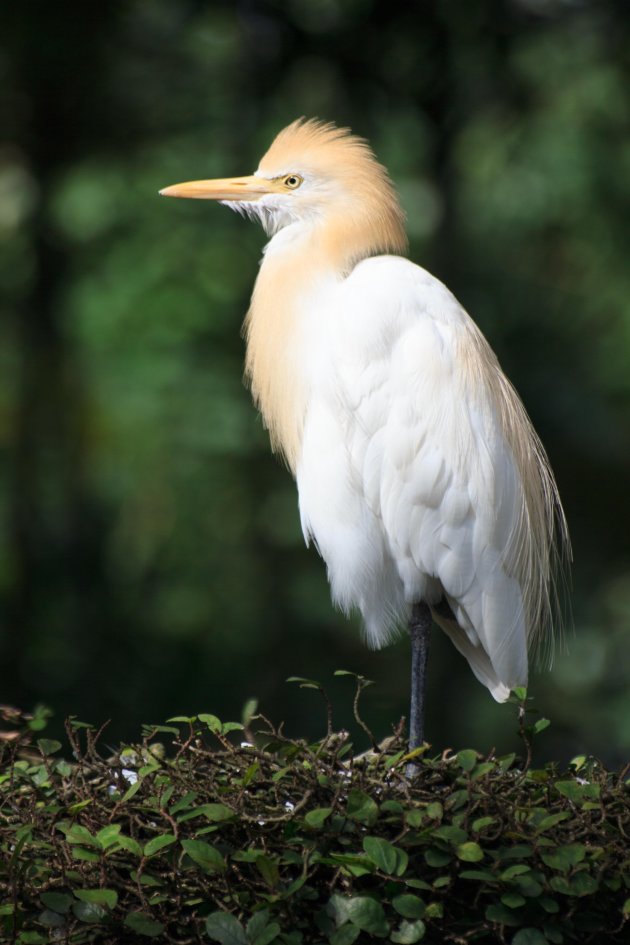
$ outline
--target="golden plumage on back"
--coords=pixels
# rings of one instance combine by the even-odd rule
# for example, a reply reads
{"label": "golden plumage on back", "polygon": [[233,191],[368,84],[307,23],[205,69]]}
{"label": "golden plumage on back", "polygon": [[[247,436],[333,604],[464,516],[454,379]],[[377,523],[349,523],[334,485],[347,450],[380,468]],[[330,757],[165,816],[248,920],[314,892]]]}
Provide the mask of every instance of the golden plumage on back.
{"label": "golden plumage on back", "polygon": [[360,609],[369,642],[379,647],[406,621],[412,640],[411,748],[422,742],[424,677],[431,619],[439,624],[497,700],[505,701],[511,688],[527,685],[529,643],[549,629],[556,602],[553,570],[569,558],[568,534],[557,489],[543,448],[518,397],[482,333],[442,283],[401,256],[406,249],[403,214],[390,179],[364,140],[330,124],[299,119],[279,133],[253,176],[175,185],[162,193],[219,200],[260,221],[270,236],[245,322],[246,347],[245,372],[272,441],[296,476],[304,536],[314,539],[327,565],[333,599],[342,609]]}

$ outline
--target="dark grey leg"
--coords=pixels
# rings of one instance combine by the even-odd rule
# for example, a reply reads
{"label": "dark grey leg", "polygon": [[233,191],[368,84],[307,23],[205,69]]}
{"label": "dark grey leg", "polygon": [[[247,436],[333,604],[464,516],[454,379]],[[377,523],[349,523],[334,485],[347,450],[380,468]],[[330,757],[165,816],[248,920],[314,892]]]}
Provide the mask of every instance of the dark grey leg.
{"label": "dark grey leg", "polygon": [[[424,741],[424,713],[427,666],[432,618],[430,608],[423,603],[414,604],[409,623],[409,630],[411,641],[411,698],[409,722],[409,750],[421,747]],[[416,767],[410,764],[407,774],[416,773],[410,769]]]}

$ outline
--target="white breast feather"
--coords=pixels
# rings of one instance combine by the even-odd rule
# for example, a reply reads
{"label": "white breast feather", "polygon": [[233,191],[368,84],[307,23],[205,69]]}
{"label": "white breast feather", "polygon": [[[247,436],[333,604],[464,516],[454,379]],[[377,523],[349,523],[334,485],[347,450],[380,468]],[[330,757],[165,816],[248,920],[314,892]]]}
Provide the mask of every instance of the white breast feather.
{"label": "white breast feather", "polygon": [[328,371],[313,375],[297,478],[305,536],[313,536],[328,567],[333,597],[343,609],[360,608],[371,645],[382,646],[408,617],[412,602],[421,600],[435,605],[445,596],[458,623],[435,617],[496,699],[506,699],[510,688],[527,682],[527,646],[534,616],[524,585],[533,566],[523,534],[528,514],[521,477],[490,391],[470,378],[483,377],[483,365],[463,364],[461,353],[471,331],[477,331],[450,292],[422,268],[397,257],[379,257],[361,262],[344,282],[334,288],[317,329],[323,350],[334,352]]}

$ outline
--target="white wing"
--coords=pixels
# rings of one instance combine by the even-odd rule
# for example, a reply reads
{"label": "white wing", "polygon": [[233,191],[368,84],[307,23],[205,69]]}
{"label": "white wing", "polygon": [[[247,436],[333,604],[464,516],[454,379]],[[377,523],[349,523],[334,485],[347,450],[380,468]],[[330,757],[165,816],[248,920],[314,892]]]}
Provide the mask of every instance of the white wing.
{"label": "white wing", "polygon": [[[395,256],[364,260],[336,290],[324,322],[325,350],[334,352],[332,363],[314,370],[301,459],[297,472],[303,527],[315,539],[327,564],[334,598],[343,608],[360,607],[370,642],[380,647],[407,616],[412,603],[422,600],[434,606],[434,616],[496,699],[506,699],[511,688],[527,683],[527,644],[535,619],[547,607],[556,492],[543,453],[525,413],[479,331],[448,290],[425,270]],[[452,613],[439,604],[445,599]]]}

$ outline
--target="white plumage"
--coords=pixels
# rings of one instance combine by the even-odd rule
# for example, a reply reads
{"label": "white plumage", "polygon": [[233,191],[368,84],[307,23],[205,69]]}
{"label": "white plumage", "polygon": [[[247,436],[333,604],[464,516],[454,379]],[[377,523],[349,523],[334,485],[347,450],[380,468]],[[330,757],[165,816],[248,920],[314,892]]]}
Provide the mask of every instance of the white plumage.
{"label": "white plumage", "polygon": [[334,601],[346,611],[359,608],[369,644],[380,648],[409,620],[415,604],[429,605],[433,616],[496,699],[505,700],[511,688],[527,685],[529,644],[538,635],[548,635],[554,602],[553,565],[568,543],[565,520],[546,456],[521,404],[480,331],[445,286],[425,270],[398,255],[406,247],[401,213],[391,182],[363,140],[331,125],[299,121],[282,131],[252,177],[176,185],[163,193],[217,199],[260,219],[270,236],[246,321],[246,373],[275,447],[284,455],[297,480],[301,520],[306,541],[314,541],[326,563]]}

